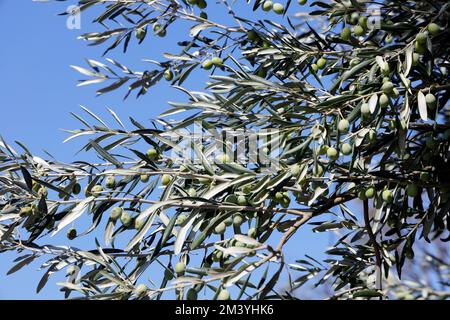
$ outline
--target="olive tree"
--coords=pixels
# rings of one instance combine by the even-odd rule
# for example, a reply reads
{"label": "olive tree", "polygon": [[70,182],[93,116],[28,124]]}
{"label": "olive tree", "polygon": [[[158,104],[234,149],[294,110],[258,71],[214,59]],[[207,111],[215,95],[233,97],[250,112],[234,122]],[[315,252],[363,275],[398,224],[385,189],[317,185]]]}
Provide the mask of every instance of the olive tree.
{"label": "olive tree", "polygon": [[[351,0],[280,2],[264,1],[146,0],[79,0],[77,12],[94,12],[101,31],[82,34],[87,43],[106,47],[104,61],[88,59],[87,64],[72,67],[84,77],[79,84],[96,86],[98,95],[121,89],[125,97],[150,95],[154,85],[163,80],[185,95],[184,101],[171,103],[149,128],[134,118],[127,123],[110,110],[111,119],[102,119],[86,107],[83,115],[73,114],[81,123],[81,129],[70,130],[68,139],[87,139],[84,150],[98,155],[98,163],[78,161],[69,164],[32,155],[22,143],[14,147],[2,139],[0,154],[0,252],[14,251],[20,254],[10,272],[15,272],[38,258],[47,258],[38,292],[55,272],[67,272],[67,280],[60,284],[66,297],[93,299],[155,299],[175,297],[179,299],[295,299],[297,289],[303,285],[328,286],[332,299],[379,298],[419,297],[415,292],[424,292],[402,281],[402,270],[408,259],[414,261],[417,246],[449,241],[450,219],[449,147],[450,135],[447,104],[449,100],[450,8],[449,1]],[[145,71],[134,70],[108,56],[109,52],[149,43],[158,46],[170,32],[177,32],[178,52],[165,53],[163,58],[146,56]],[[324,262],[310,256],[286,256],[285,247],[295,234],[309,226],[313,231],[338,235]],[[448,298],[448,262],[434,257],[431,251],[426,261],[436,263],[438,275],[431,285],[443,285],[442,291],[430,290],[425,298]],[[190,91],[184,87],[196,73],[208,74],[204,92]],[[92,236],[89,247],[77,248],[72,242]],[[52,236],[66,232],[68,241],[55,245]],[[288,288],[279,289],[280,280],[287,276]],[[208,17],[211,9],[216,19]]]}

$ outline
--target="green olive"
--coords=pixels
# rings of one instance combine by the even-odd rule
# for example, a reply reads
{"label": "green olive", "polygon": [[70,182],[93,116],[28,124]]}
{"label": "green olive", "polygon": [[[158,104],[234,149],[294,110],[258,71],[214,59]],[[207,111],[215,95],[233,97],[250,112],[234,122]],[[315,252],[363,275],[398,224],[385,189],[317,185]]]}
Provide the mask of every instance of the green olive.
{"label": "green olive", "polygon": [[432,94],[430,93],[425,96],[426,100],[426,103],[428,107],[432,110],[436,109],[437,104],[437,100],[435,96]]}
{"label": "green olive", "polygon": [[244,219],[245,219],[243,215],[239,213],[236,213],[233,218],[233,225],[236,226],[241,226],[244,221]]}
{"label": "green olive", "polygon": [[197,197],[197,192],[195,188],[190,188],[187,193],[188,193],[189,197]]}
{"label": "green olive", "polygon": [[360,190],[358,193],[358,198],[361,200],[367,200],[366,193],[365,195],[365,190]]}
{"label": "green olive", "polygon": [[136,38],[139,40],[143,40],[145,37],[147,32],[145,28],[140,28],[136,30]]}
{"label": "green olive", "polygon": [[259,36],[258,35],[254,30],[250,30],[247,34],[247,39],[251,41],[255,41],[258,40]]}
{"label": "green olive", "polygon": [[298,177],[301,173],[301,169],[300,165],[296,164],[295,164],[290,168],[291,172],[294,177]]}
{"label": "green olive", "polygon": [[230,300],[230,295],[229,291],[225,289],[221,289],[217,297],[218,300]]}
{"label": "green olive", "polygon": [[417,53],[422,55],[426,53],[427,49],[427,48],[425,44],[422,44],[418,42],[416,42],[415,45],[415,50]]}
{"label": "green olive", "polygon": [[211,63],[212,61],[213,65],[218,66],[222,66],[223,64],[223,60],[219,57],[213,57],[211,60]]}
{"label": "green olive", "polygon": [[382,94],[381,95],[379,99],[379,103],[381,108],[384,108],[388,106],[390,102],[390,100],[389,96],[384,93]]}
{"label": "green olive", "polygon": [[387,203],[392,203],[393,199],[393,195],[391,191],[389,190],[384,190],[382,193],[382,197],[383,201],[385,201]]}
{"label": "green olive", "polygon": [[363,29],[367,29],[367,25],[368,19],[366,16],[360,16],[358,21],[359,27],[360,25]]}
{"label": "green olive", "polygon": [[274,3],[272,7],[272,8],[275,13],[280,15],[284,13],[284,6],[280,3]]}
{"label": "green olive", "polygon": [[250,228],[248,231],[247,235],[252,238],[255,238],[257,236],[257,232],[256,228]]}
{"label": "green olive", "polygon": [[334,161],[338,159],[339,158],[339,154],[337,150],[333,147],[329,147],[331,148],[328,148],[327,152],[327,156],[330,160]]}
{"label": "green olive", "polygon": [[394,87],[393,83],[389,81],[388,81],[384,83],[383,84],[381,88],[384,94],[389,95],[393,93]]}
{"label": "green olive", "polygon": [[417,43],[422,44],[426,44],[427,40],[427,35],[424,33],[419,33],[418,35],[417,33],[416,39]]}
{"label": "green olive", "polygon": [[320,58],[318,59],[316,64],[317,64],[318,69],[322,69],[321,70],[325,68],[327,61],[326,59],[322,57],[323,58]]}
{"label": "green olive", "polygon": [[279,202],[281,202],[283,200],[284,196],[282,192],[276,192],[275,196],[275,200]]}
{"label": "green olive", "polygon": [[172,71],[170,69],[166,69],[164,72],[163,77],[164,75],[165,80],[169,81],[173,80],[174,75]]}
{"label": "green olive", "polygon": [[103,191],[103,187],[100,185],[95,185],[91,190],[91,192],[93,196],[97,196],[101,195],[102,191]]}
{"label": "green olive", "polygon": [[247,198],[244,196],[241,195],[237,197],[237,204],[241,206],[246,206],[248,203]]}
{"label": "green olive", "polygon": [[175,224],[179,226],[182,225],[183,225],[183,223],[187,220],[187,216],[183,214],[180,214],[177,218]]}
{"label": "green olive", "polygon": [[153,149],[149,149],[146,154],[149,159],[153,161],[158,159],[159,158],[159,154],[157,150]]}
{"label": "green olive", "polygon": [[145,219],[139,218],[141,219],[135,219],[134,222],[134,226],[136,230],[141,230],[145,224]]}
{"label": "green olive", "polygon": [[223,222],[219,223],[214,229],[214,233],[219,234],[224,234],[226,230],[226,224]]}
{"label": "green olive", "polygon": [[341,30],[340,36],[342,40],[347,41],[350,39],[351,33],[350,29],[347,27],[346,27]]}
{"label": "green olive", "polygon": [[341,151],[343,155],[348,155],[352,154],[352,147],[349,143],[345,143],[341,145]]}
{"label": "green olive", "polygon": [[262,6],[262,10],[268,12],[266,11],[270,11],[271,10],[273,6],[273,2],[269,0],[266,1],[265,0]]}
{"label": "green olive", "polygon": [[349,131],[350,124],[348,120],[344,119],[343,119],[339,121],[338,125],[338,129],[339,133],[344,134],[348,133]]}
{"label": "green olive", "polygon": [[175,273],[179,276],[184,275],[186,268],[186,264],[180,261],[176,264],[174,269]]}
{"label": "green olive", "polygon": [[361,36],[365,34],[365,32],[364,28],[359,25],[356,25],[353,29],[354,34],[357,36]]}
{"label": "green olive", "polygon": [[429,33],[433,36],[436,36],[440,31],[440,26],[435,23],[431,23],[430,25],[429,23],[427,30],[428,28]]}
{"label": "green olive", "polygon": [[202,65],[202,68],[206,70],[208,70],[212,68],[213,64],[214,63],[210,60],[205,60]]}
{"label": "green olive", "polygon": [[117,221],[121,216],[123,212],[123,208],[121,207],[114,207],[111,211],[110,216],[110,220],[115,221]]}
{"label": "green olive", "polygon": [[366,189],[365,194],[366,198],[370,199],[374,198],[376,192],[374,187],[368,187],[370,188]]}
{"label": "green olive", "polygon": [[315,167],[314,165],[313,172],[314,176],[320,176],[322,175],[324,171],[323,167],[319,164],[318,163]]}
{"label": "green olive", "polygon": [[360,110],[361,114],[366,116],[370,114],[370,107],[368,103],[363,103]]}
{"label": "green olive", "polygon": [[223,255],[223,252],[219,250],[215,250],[212,255],[212,259],[214,262],[218,262],[222,259]]}
{"label": "green olive", "polygon": [[114,177],[112,176],[108,176],[106,180],[106,187],[110,189],[114,189],[116,185],[116,182]]}
{"label": "green olive", "polygon": [[171,180],[172,180],[170,175],[166,174],[164,174],[161,179],[161,181],[162,185],[166,186],[170,184]]}
{"label": "green olive", "polygon": [[419,191],[418,192],[418,187],[417,185],[412,183],[413,184],[408,184],[406,188],[406,192],[409,197],[416,197],[418,195]]}
{"label": "green olive", "polygon": [[127,228],[131,226],[133,222],[133,218],[127,213],[124,211],[123,211],[120,217],[121,222],[125,228],[126,226]]}
{"label": "green olive", "polygon": [[430,180],[430,176],[429,172],[421,172],[420,175],[420,180],[424,182],[426,182]]}

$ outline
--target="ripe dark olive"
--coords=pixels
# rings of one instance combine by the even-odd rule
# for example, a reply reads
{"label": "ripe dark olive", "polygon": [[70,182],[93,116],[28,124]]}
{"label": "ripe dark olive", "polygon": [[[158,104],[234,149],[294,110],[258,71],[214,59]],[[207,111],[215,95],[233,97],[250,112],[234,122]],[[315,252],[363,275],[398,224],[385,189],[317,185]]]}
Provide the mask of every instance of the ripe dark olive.
{"label": "ripe dark olive", "polygon": [[186,300],[197,300],[198,295],[196,290],[192,288],[191,288],[187,291],[186,296]]}
{"label": "ripe dark olive", "polygon": [[207,2],[204,0],[198,0],[197,3],[198,8],[203,9],[205,9],[207,6]]}
{"label": "ripe dark olive", "polygon": [[77,234],[77,230],[73,228],[70,228],[67,232],[67,238],[70,240],[72,240],[76,238]]}
{"label": "ripe dark olive", "polygon": [[81,191],[81,187],[79,183],[76,183],[73,185],[72,192],[74,195],[78,195]]}

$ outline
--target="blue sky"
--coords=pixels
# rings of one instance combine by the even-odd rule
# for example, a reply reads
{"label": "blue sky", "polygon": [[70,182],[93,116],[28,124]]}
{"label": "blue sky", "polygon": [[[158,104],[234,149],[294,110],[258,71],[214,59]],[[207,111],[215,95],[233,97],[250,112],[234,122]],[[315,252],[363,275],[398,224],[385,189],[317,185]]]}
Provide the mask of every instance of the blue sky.
{"label": "blue sky", "polygon": [[[123,119],[131,116],[143,123],[148,123],[149,119],[154,118],[167,107],[167,101],[183,101],[184,97],[177,90],[171,89],[165,82],[151,89],[147,95],[137,101],[133,96],[123,102],[124,90],[96,97],[94,87],[76,88],[77,82],[81,77],[68,66],[73,65],[85,66],[83,59],[90,58],[102,61],[101,55],[105,47],[88,47],[85,42],[76,39],[79,34],[95,30],[90,18],[82,15],[82,30],[70,30],[66,28],[66,17],[56,16],[67,7],[68,3],[35,3],[30,0],[0,0],[0,34],[2,41],[0,52],[0,67],[2,71],[2,78],[0,90],[0,133],[10,145],[17,139],[29,147],[32,152],[42,157],[46,157],[44,149],[63,161],[73,161],[75,152],[82,146],[85,140],[76,140],[66,144],[61,143],[67,135],[59,129],[76,129],[80,124],[68,113],[80,111],[79,105],[84,105],[101,116],[107,116],[106,107],[110,107]],[[0,254],[0,299],[61,299],[62,295],[54,283],[63,279],[63,274],[50,278],[49,283],[39,295],[35,295],[35,288],[44,271],[38,271],[39,264],[35,263],[10,276],[5,275],[12,265],[15,253]],[[156,44],[146,40],[142,46],[132,45],[126,57],[119,51],[109,54],[110,57],[141,70],[146,67],[142,59],[149,58],[157,59],[164,52],[175,50],[174,44],[179,30],[169,30],[168,36]],[[322,236],[312,235],[304,230],[292,240],[293,244],[287,254],[300,258],[305,253],[313,254],[328,244],[328,239]],[[193,80],[185,84],[190,89],[201,89],[206,78],[205,74],[195,74]],[[92,159],[90,155],[82,154],[75,159]]]}

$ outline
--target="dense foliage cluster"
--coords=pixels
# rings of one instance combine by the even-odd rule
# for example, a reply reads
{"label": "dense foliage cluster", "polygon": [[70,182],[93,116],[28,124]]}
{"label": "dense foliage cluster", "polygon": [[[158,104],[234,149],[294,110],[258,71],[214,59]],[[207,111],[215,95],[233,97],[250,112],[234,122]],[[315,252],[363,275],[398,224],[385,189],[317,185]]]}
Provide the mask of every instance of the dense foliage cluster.
{"label": "dense foliage cluster", "polygon": [[[423,289],[406,290],[396,281],[407,259],[414,259],[416,242],[447,242],[450,238],[450,168],[449,164],[450,126],[448,118],[450,51],[450,3],[446,1],[418,1],[388,0],[377,2],[354,0],[278,2],[256,0],[243,2],[193,0],[125,1],[79,0],[81,13],[96,9],[96,22],[106,29],[81,36],[92,45],[107,45],[105,61],[87,60],[88,66],[74,68],[86,77],[79,85],[99,85],[98,94],[125,89],[124,95],[144,95],[162,79],[186,94],[186,102],[173,103],[150,128],[131,118],[131,129],[110,109],[114,127],[84,107],[92,122],[75,115],[84,128],[70,131],[69,139],[90,136],[84,150],[97,153],[101,163],[76,162],[67,164],[35,157],[20,143],[21,153],[3,140],[0,151],[0,250],[22,252],[12,273],[42,256],[52,256],[45,264],[46,272],[38,287],[39,291],[52,273],[67,269],[67,281],[61,284],[66,295],[96,299],[160,299],[174,294],[181,299],[212,297],[216,299],[238,299],[295,298],[295,290],[306,283],[331,286],[333,298],[384,297],[423,298]],[[216,139],[193,140],[189,147],[199,161],[179,162],[180,144],[184,139],[179,130],[189,130],[194,123],[200,124],[204,134],[245,129],[262,138],[268,128],[277,134],[262,149],[275,141],[281,150],[270,171],[258,159],[244,164],[236,160],[236,145],[225,140],[218,155]],[[161,61],[150,60],[155,67],[139,72],[107,57],[109,51],[148,41],[156,43],[176,28],[187,30],[186,35],[178,34],[179,52],[166,53]],[[326,253],[328,258],[321,262],[308,255],[289,262],[283,252],[286,243],[307,223],[317,232],[334,232],[340,237]],[[91,249],[45,244],[52,235],[66,231],[69,241],[95,234]],[[196,72],[210,73],[206,92],[189,91],[181,86]],[[429,253],[426,258],[439,264],[444,275],[431,285],[448,286],[448,263]],[[449,291],[429,290],[426,297],[447,298]],[[284,273],[289,275],[289,289],[276,286]],[[251,10],[268,12],[265,20],[252,19]],[[92,225],[82,232],[78,226],[89,219]],[[209,10],[214,10],[219,20],[208,19]]]}

